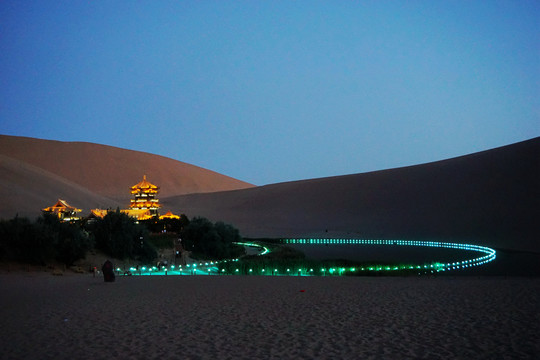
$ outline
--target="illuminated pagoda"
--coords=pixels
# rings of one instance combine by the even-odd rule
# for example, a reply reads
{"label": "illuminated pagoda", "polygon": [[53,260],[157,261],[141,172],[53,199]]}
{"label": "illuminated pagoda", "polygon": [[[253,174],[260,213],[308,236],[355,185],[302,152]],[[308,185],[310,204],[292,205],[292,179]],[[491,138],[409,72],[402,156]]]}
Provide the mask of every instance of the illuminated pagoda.
{"label": "illuminated pagoda", "polygon": [[142,181],[135,185],[131,187],[131,193],[134,197],[134,199],[131,199],[130,210],[149,210],[151,216],[158,216],[158,210],[161,206],[158,199],[155,197],[159,191],[159,187],[148,182],[145,174]]}
{"label": "illuminated pagoda", "polygon": [[70,205],[64,200],[58,199],[57,203],[52,206],[42,209],[43,212],[48,213],[53,213],[57,215],[60,220],[65,221],[70,221],[79,220],[77,213],[83,211]]}

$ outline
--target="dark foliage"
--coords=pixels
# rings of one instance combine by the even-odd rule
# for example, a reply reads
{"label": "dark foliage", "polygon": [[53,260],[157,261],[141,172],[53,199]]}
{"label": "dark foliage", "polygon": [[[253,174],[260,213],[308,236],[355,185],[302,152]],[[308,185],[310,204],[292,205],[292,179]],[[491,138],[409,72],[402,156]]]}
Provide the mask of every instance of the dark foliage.
{"label": "dark foliage", "polygon": [[179,237],[179,235],[174,233],[154,233],[149,235],[148,241],[157,249],[169,249],[174,248],[175,244],[175,243]]}
{"label": "dark foliage", "polygon": [[178,233],[182,232],[185,227],[189,224],[189,220],[186,215],[182,214],[179,219],[162,219],[160,220],[157,216],[154,218],[143,222],[151,233],[160,233],[164,232],[169,233]]}
{"label": "dark foliage", "polygon": [[242,240],[238,230],[231,225],[220,222],[214,224],[206,218],[196,217],[191,220],[189,224],[184,230],[182,236],[185,249],[192,252],[192,256],[200,258],[223,259],[238,257],[244,253],[243,247],[233,243]]}
{"label": "dark foliage", "polygon": [[148,242],[148,231],[145,226],[138,224],[131,218],[118,210],[110,212],[102,219],[97,220],[90,228],[94,235],[96,243],[96,248],[108,255],[120,259],[129,258],[147,262],[151,261],[157,257],[157,252],[153,245]]}
{"label": "dark foliage", "polygon": [[84,257],[87,251],[93,247],[93,242],[90,236],[77,224],[61,222],[56,216],[49,214],[45,214],[34,223],[25,218],[14,217],[14,219],[0,222],[0,254],[3,259],[26,262],[44,265],[48,261],[55,260],[59,261],[67,265],[71,265],[75,261]]}

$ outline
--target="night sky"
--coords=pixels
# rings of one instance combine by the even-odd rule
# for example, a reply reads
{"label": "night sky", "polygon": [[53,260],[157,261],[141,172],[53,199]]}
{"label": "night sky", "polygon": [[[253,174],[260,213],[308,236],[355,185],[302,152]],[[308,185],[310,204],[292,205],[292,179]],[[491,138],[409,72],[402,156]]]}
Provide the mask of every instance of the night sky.
{"label": "night sky", "polygon": [[540,136],[540,1],[133,1],[5,1],[0,1],[0,133],[66,141],[85,141],[159,154],[209,169],[258,185],[319,177],[365,172],[434,161],[484,150]]}

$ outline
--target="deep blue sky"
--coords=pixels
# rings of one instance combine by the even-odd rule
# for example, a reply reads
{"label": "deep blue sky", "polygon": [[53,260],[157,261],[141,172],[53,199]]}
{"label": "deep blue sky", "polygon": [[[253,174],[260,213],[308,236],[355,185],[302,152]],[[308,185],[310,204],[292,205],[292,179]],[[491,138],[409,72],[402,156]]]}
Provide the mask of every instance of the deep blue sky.
{"label": "deep blue sky", "polygon": [[67,141],[86,141],[155,153],[203,167],[259,185],[285,181],[364,172],[428,162],[484,150],[540,136],[540,1],[117,1],[5,1],[0,1],[0,133]]}

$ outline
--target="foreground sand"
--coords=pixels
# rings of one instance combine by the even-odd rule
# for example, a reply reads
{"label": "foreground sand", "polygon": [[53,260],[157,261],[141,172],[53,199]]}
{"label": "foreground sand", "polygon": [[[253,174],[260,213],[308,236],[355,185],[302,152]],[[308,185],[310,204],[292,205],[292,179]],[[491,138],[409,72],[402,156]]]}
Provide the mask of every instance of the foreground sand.
{"label": "foreground sand", "polygon": [[2,321],[0,359],[164,359],[175,358],[198,359],[371,359],[423,358],[430,359],[468,358],[472,359],[537,358],[540,354],[540,278],[462,277],[418,278],[414,277],[358,278],[214,276],[121,277],[114,283],[106,283],[89,275],[74,275],[55,277],[46,274],[21,273],[0,275],[1,296],[0,307]]}

